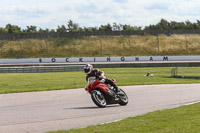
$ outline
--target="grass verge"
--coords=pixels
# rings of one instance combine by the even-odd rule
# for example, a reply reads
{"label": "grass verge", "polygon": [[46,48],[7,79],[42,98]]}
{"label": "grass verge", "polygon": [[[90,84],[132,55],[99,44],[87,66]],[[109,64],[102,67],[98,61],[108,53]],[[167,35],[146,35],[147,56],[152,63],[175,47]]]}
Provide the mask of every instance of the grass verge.
{"label": "grass verge", "polygon": [[125,119],[118,122],[113,122],[113,123],[94,126],[90,126],[86,128],[76,129],[72,129],[67,131],[63,131],[49,132],[50,133],[198,133],[200,130],[200,103],[196,104],[180,107],[173,109],[169,109],[148,113],[144,115]]}
{"label": "grass verge", "polygon": [[[7,93],[26,92],[37,91],[56,90],[61,89],[80,88],[84,88],[86,84],[85,76],[84,72],[65,72],[59,73],[61,72],[57,73],[0,73],[0,93]],[[102,69],[105,73],[107,78],[114,78],[117,80],[116,84],[120,86],[133,85],[137,85],[160,84],[173,84],[196,83],[200,83],[200,79],[180,79],[170,78],[171,74],[171,67],[164,67],[160,68],[108,68]],[[200,68],[198,67],[186,67],[182,68],[178,68],[178,72],[180,75],[187,76],[200,76]],[[143,76],[148,72],[154,74],[154,77],[147,77]]]}
{"label": "grass verge", "polygon": [[176,35],[174,34],[170,36],[162,35],[157,36],[159,37],[147,35],[143,36],[108,36],[100,37],[96,36],[76,38],[50,38],[45,40],[37,39],[29,39],[13,41],[0,41],[0,58],[29,58],[62,57],[99,57],[104,56],[102,57],[119,56],[158,56],[156,55],[164,56],[169,55],[167,56],[186,55],[200,55],[200,35],[195,34],[187,35]]}

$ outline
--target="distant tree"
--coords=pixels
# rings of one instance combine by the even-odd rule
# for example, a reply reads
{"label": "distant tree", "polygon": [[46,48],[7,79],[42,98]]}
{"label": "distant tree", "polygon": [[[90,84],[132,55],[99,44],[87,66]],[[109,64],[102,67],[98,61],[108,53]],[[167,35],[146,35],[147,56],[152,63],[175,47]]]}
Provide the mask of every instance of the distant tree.
{"label": "distant tree", "polygon": [[52,33],[57,32],[53,29],[51,29],[50,32]]}
{"label": "distant tree", "polygon": [[0,33],[5,33],[5,32],[4,28],[0,27]]}
{"label": "distant tree", "polygon": [[98,31],[98,28],[96,27],[84,27],[84,29],[82,29],[83,31],[90,32],[94,32]]}
{"label": "distant tree", "polygon": [[98,31],[98,27],[91,27],[91,31],[94,32]]}
{"label": "distant tree", "polygon": [[181,22],[171,21],[170,26],[171,24],[171,29],[175,30],[182,29],[186,29],[186,26],[184,22]]}
{"label": "distant tree", "polygon": [[49,29],[48,28],[44,29],[40,28],[38,31],[38,33],[48,33],[49,31]]}
{"label": "distant tree", "polygon": [[163,19],[161,19],[159,23],[156,25],[161,28],[159,29],[162,30],[167,30],[168,28],[168,24],[169,22],[167,20]]}
{"label": "distant tree", "polygon": [[75,32],[79,31],[79,25],[77,23],[73,23],[73,21],[71,20],[69,20],[67,25],[68,27],[67,31],[70,32]]}
{"label": "distant tree", "polygon": [[200,21],[198,19],[196,24],[198,25],[199,29],[200,27]]}
{"label": "distant tree", "polygon": [[137,31],[142,29],[142,27],[133,26],[129,25],[123,25],[122,28],[123,26],[123,31]]}
{"label": "distant tree", "polygon": [[199,29],[199,27],[197,23],[193,23],[193,29]]}
{"label": "distant tree", "polygon": [[21,32],[21,28],[15,25],[7,24],[5,28],[4,29],[5,32],[8,33],[17,33]]}
{"label": "distant tree", "polygon": [[112,27],[109,23],[106,25],[102,25],[99,27],[99,31],[112,31]]}
{"label": "distant tree", "polygon": [[70,33],[72,31],[73,27],[73,21],[71,20],[69,20],[67,25],[68,27],[67,31],[68,30]]}
{"label": "distant tree", "polygon": [[194,23],[191,23],[188,19],[186,22],[185,20],[186,28],[187,29],[194,29],[193,24]]}
{"label": "distant tree", "polygon": [[158,30],[157,26],[156,25],[152,25],[150,24],[149,26],[145,26],[144,30]]}
{"label": "distant tree", "polygon": [[84,28],[80,27],[78,29],[79,32],[84,32],[84,30],[85,26]]}
{"label": "distant tree", "polygon": [[119,24],[113,23],[112,30],[115,31],[121,31],[123,28],[122,24]]}
{"label": "distant tree", "polygon": [[74,23],[72,30],[72,32],[76,32],[79,31],[79,25],[76,23]]}
{"label": "distant tree", "polygon": [[[138,26],[133,26],[125,24],[124,25],[115,23],[111,24],[102,25],[99,27],[79,27],[78,23],[75,23],[71,20],[69,20],[67,24],[68,25],[62,25],[57,27],[57,29],[50,29],[46,28],[46,29],[39,28],[39,30],[37,30],[37,27],[32,25],[26,27],[26,29],[21,29],[19,26],[15,25],[7,24],[5,27],[5,28],[0,27],[0,33],[21,33],[19,32],[28,33],[37,33],[56,32],[79,32],[77,31],[86,32],[107,31],[135,31],[142,30],[142,27]],[[166,20],[162,18],[157,24],[151,24],[147,26],[145,26],[144,30],[168,30],[169,27],[169,25],[171,30],[178,30],[189,29],[187,30],[194,29],[200,29],[200,20],[197,20],[197,21],[193,23],[188,20],[184,22],[179,22],[173,21],[169,22]]]}
{"label": "distant tree", "polygon": [[189,22],[191,21],[181,22],[171,21],[170,23],[166,20],[165,19],[161,19],[160,22],[155,25],[150,25],[145,27],[144,30],[167,30],[168,28],[168,24],[169,24],[171,29],[173,30],[184,29],[194,29],[199,28],[198,24],[194,23]]}
{"label": "distant tree", "polygon": [[37,27],[35,26],[30,25],[32,26],[27,26],[27,27],[24,31],[24,32],[29,33],[36,33],[37,31]]}
{"label": "distant tree", "polygon": [[59,27],[55,30],[58,32],[67,32],[67,28],[63,25],[60,26],[62,27],[58,26]]}

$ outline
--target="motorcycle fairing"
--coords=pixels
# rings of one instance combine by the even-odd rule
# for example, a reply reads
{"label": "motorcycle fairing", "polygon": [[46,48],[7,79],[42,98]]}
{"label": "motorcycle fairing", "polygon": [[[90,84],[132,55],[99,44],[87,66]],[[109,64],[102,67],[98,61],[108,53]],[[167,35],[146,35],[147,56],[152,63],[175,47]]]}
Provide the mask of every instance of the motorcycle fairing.
{"label": "motorcycle fairing", "polygon": [[109,88],[109,86],[95,79],[94,79],[90,81],[88,85],[85,89],[88,91],[89,91],[89,94],[92,90],[99,89],[105,93],[106,93]]}

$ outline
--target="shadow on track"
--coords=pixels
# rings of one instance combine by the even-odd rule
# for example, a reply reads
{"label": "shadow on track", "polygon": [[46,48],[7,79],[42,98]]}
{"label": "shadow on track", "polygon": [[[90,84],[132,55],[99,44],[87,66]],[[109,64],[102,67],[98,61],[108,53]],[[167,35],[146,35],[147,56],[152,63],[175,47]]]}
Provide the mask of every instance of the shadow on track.
{"label": "shadow on track", "polygon": [[[104,108],[100,108],[96,106],[93,106],[89,107],[79,107],[65,108],[66,109],[104,109]],[[109,105],[105,107],[105,108],[118,107],[121,105]]]}

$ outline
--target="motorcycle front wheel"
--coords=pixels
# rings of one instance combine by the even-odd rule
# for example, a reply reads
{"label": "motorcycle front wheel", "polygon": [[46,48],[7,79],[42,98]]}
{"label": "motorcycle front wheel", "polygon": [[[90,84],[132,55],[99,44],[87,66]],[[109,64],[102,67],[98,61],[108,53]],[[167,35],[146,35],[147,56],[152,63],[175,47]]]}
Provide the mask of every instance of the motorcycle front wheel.
{"label": "motorcycle front wheel", "polygon": [[128,97],[125,92],[121,89],[120,88],[120,92],[123,94],[120,96],[119,104],[123,106],[127,104],[128,104]]}
{"label": "motorcycle front wheel", "polygon": [[97,90],[93,90],[91,93],[91,97],[93,101],[98,107],[102,108],[106,107],[106,103],[107,105],[106,100],[103,93],[101,91]]}

